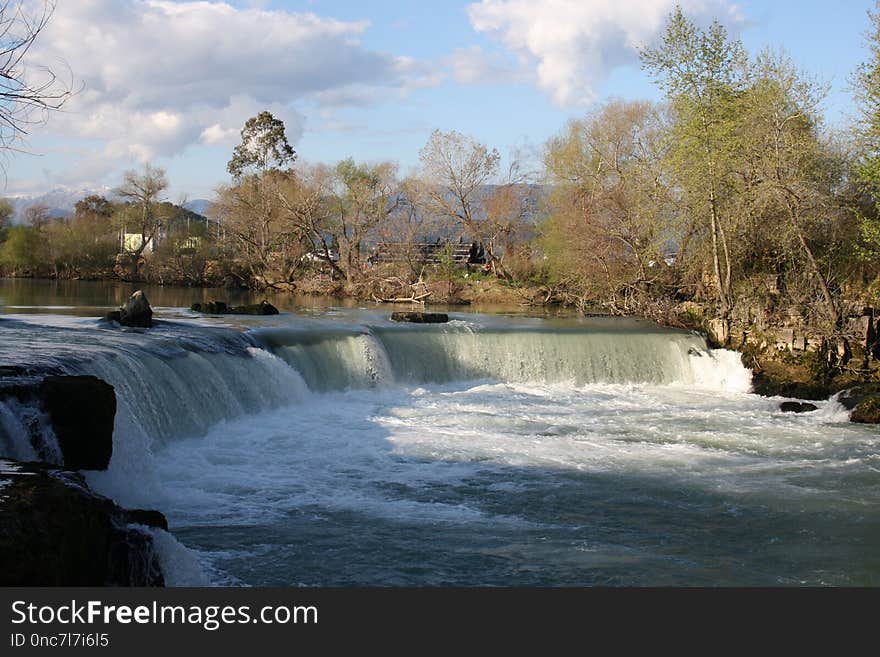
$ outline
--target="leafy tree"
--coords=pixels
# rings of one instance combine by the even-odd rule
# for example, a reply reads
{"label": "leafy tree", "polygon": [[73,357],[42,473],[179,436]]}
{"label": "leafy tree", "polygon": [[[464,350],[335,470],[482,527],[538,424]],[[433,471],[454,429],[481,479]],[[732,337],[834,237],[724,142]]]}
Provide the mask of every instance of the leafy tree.
{"label": "leafy tree", "polygon": [[871,26],[866,38],[870,53],[869,59],[858,67],[853,82],[854,93],[860,112],[859,133],[862,153],[856,168],[857,176],[867,188],[875,206],[872,212],[860,214],[860,229],[862,241],[862,257],[866,260],[875,260],[880,257],[880,195],[880,2],[876,2],[874,11],[868,11]]}
{"label": "leafy tree", "polygon": [[0,198],[0,239],[2,239],[3,231],[10,222],[14,213],[14,209],[12,204],[8,199]]}
{"label": "leafy tree", "polygon": [[731,311],[732,261],[728,236],[733,221],[727,194],[734,173],[735,141],[732,136],[736,126],[737,102],[743,88],[746,54],[740,42],[729,37],[724,27],[716,21],[705,32],[687,19],[679,6],[669,18],[662,44],[641,51],[642,66],[655,78],[670,100],[674,122],[670,137],[670,161],[676,181],[685,196],[683,200],[694,220],[702,219],[709,233],[709,248],[715,291],[722,317],[727,317]]}
{"label": "leafy tree", "polygon": [[375,236],[377,229],[397,207],[401,200],[397,191],[396,166],[388,162],[377,164],[358,164],[350,157],[336,164],[332,172],[330,203],[331,211],[328,228],[340,250],[339,256],[347,278],[357,277],[363,267],[362,259],[365,239]]}
{"label": "leafy tree", "polygon": [[762,237],[763,242],[777,245],[779,251],[800,262],[796,267],[805,271],[804,277],[820,296],[820,303],[832,325],[838,326],[841,318],[839,305],[832,288],[833,265],[821,251],[823,243],[826,256],[833,255],[834,243],[827,238],[834,234],[842,212],[842,205],[835,192],[841,187],[843,167],[837,164],[835,155],[821,137],[819,108],[827,89],[804,76],[786,56],[764,50],[750,66],[747,89],[742,95],[740,105],[740,127],[736,141],[741,158],[740,173],[745,185],[738,192],[742,198],[741,209],[754,219],[746,232]]}
{"label": "leafy tree", "polygon": [[296,153],[287,140],[284,123],[269,112],[265,111],[247,120],[241,132],[241,143],[235,147],[232,159],[228,162],[227,170],[235,179],[239,179],[249,170],[255,170],[258,174],[273,169],[279,169],[294,162],[296,158]]}
{"label": "leafy tree", "polygon": [[569,279],[581,305],[600,304],[615,312],[626,313],[645,309],[645,304],[654,293],[653,288],[666,270],[663,255],[667,245],[675,236],[675,225],[666,215],[667,190],[662,181],[662,163],[665,153],[663,134],[665,125],[658,109],[649,103],[616,101],[606,104],[584,119],[572,121],[562,133],[547,143],[545,163],[552,189],[549,201],[551,215],[543,227],[545,253],[552,269],[560,279]]}
{"label": "leafy tree", "polygon": [[0,265],[6,266],[13,274],[24,273],[32,273],[44,262],[43,253],[43,243],[37,230],[30,226],[13,226],[7,230],[6,240],[0,246]]}

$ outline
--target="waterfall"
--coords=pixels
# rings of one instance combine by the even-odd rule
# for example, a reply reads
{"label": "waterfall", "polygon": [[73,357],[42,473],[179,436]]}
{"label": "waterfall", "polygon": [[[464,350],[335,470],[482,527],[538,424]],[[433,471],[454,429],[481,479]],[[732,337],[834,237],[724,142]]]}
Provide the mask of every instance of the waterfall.
{"label": "waterfall", "polygon": [[[622,384],[680,385],[739,392],[749,391],[750,374],[734,352],[709,351],[699,335],[641,324],[607,322],[598,326],[558,328],[531,327],[481,328],[458,322],[443,326],[354,325],[338,322],[282,328],[264,328],[249,332],[173,322],[147,332],[112,330],[87,319],[72,326],[5,326],[0,355],[33,361],[72,374],[95,374],[115,387],[118,403],[113,459],[110,470],[122,478],[141,473],[152,452],[169,440],[200,435],[219,422],[305,401],[311,394],[359,388],[485,380],[575,385]],[[0,447],[4,455],[25,460],[44,456],[27,437],[40,412],[9,399],[0,404]]]}

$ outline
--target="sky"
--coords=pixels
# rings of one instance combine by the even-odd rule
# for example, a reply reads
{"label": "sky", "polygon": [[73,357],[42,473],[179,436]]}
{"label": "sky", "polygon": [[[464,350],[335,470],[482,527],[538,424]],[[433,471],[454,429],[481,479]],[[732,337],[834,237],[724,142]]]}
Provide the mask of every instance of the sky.
{"label": "sky", "polygon": [[300,161],[332,163],[347,157],[366,162],[396,161],[403,176],[416,171],[419,151],[434,129],[463,132],[511,157],[517,153],[538,160],[542,145],[568,122],[611,98],[660,99],[660,93],[638,64],[638,48],[656,41],[676,3],[699,24],[718,18],[753,54],[767,46],[784,49],[804,70],[830,86],[824,108],[829,125],[845,129],[855,115],[849,88],[852,71],[867,58],[868,0],[740,0],[483,0],[478,2],[377,0],[58,0],[55,12],[28,57],[30,71],[47,65],[79,90],[64,108],[30,131],[25,151],[6,156],[6,196],[36,195],[56,189],[89,190],[119,185],[124,171],[151,163],[167,170],[170,200],[210,198],[218,184],[229,182],[226,166],[246,119],[266,109],[282,120]]}

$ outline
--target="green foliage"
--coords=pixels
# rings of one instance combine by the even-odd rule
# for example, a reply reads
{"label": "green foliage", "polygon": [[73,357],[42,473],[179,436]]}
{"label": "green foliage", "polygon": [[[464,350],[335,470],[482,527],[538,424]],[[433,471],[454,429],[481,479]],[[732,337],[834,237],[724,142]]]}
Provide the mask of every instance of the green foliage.
{"label": "green foliage", "polygon": [[227,170],[234,178],[239,179],[249,170],[255,170],[259,173],[272,169],[280,170],[284,165],[293,163],[296,158],[296,153],[287,140],[284,123],[269,112],[265,111],[247,120],[241,132],[241,143],[235,147],[232,159],[228,162]]}
{"label": "green foliage", "polygon": [[15,273],[25,270],[35,270],[42,262],[41,255],[43,244],[38,231],[34,228],[29,226],[12,226],[7,231],[6,238],[0,247],[0,264]]}

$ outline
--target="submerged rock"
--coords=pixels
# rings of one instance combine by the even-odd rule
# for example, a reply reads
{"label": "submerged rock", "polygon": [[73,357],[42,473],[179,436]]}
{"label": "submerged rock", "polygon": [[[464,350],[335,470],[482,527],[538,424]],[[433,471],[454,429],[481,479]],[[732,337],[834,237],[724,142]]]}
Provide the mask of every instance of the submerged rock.
{"label": "submerged rock", "polygon": [[142,291],[138,290],[132,294],[124,306],[117,311],[113,311],[107,314],[106,319],[111,321],[115,321],[124,326],[146,328],[153,327],[152,314],[152,310],[146,296]]}
{"label": "submerged rock", "polygon": [[410,312],[394,312],[391,316],[392,321],[400,322],[421,323],[445,323],[449,322],[449,316],[445,313],[435,313],[416,311]]}
{"label": "submerged rock", "polygon": [[876,396],[872,396],[864,399],[855,407],[850,416],[850,420],[855,423],[872,424],[880,424],[880,397]]}
{"label": "submerged rock", "polygon": [[0,586],[164,586],[164,581],[151,534],[129,526],[132,521],[126,512],[110,500],[92,492],[79,474],[44,464],[22,464],[0,458],[0,561],[4,566],[0,571]]}
{"label": "submerged rock", "polygon": [[780,411],[787,413],[803,413],[818,410],[816,405],[808,403],[788,401],[780,404]]}
{"label": "submerged rock", "polygon": [[191,305],[191,311],[209,314],[225,314],[229,312],[229,309],[226,303],[221,301],[212,301],[203,303],[196,302]]}
{"label": "submerged rock", "polygon": [[232,307],[229,312],[232,314],[259,315],[279,315],[279,310],[267,301],[264,300],[258,304],[254,304]]}
{"label": "submerged rock", "polygon": [[196,302],[191,305],[191,311],[209,314],[228,314],[251,315],[259,315],[266,316],[279,314],[278,309],[264,299],[261,303],[238,306],[228,306],[225,302],[219,301],[213,301],[204,303]]}

